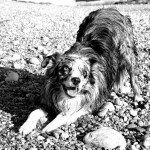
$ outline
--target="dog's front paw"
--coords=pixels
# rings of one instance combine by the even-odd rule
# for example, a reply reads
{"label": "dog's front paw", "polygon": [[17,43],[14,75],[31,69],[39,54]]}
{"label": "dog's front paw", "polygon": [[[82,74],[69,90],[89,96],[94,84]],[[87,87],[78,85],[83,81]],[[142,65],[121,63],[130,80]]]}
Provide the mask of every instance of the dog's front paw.
{"label": "dog's front paw", "polygon": [[35,129],[36,128],[36,124],[30,122],[26,122],[20,127],[19,132],[19,133],[23,135],[24,136],[32,132],[34,128]]}

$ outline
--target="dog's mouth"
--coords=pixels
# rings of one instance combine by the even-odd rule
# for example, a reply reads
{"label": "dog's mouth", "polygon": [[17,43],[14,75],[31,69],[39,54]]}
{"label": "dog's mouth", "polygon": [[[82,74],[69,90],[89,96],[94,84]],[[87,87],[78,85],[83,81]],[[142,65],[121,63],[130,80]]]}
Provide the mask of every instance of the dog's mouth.
{"label": "dog's mouth", "polygon": [[78,92],[78,88],[76,87],[68,87],[64,85],[63,84],[63,89],[66,95],[72,98],[76,97],[76,96]]}

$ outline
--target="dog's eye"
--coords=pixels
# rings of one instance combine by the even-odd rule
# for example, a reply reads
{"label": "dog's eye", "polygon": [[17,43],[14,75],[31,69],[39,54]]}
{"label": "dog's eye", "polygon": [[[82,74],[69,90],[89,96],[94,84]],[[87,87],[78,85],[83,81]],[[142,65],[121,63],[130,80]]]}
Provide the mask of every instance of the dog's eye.
{"label": "dog's eye", "polygon": [[83,75],[85,79],[87,76],[87,71],[83,71]]}
{"label": "dog's eye", "polygon": [[69,72],[69,67],[67,66],[63,66],[61,69],[62,76],[63,75],[67,75]]}

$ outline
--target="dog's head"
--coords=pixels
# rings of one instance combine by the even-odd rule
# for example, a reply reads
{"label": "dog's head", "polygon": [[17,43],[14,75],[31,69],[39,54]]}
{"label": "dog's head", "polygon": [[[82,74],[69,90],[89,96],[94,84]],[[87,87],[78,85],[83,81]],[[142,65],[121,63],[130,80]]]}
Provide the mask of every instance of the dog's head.
{"label": "dog's head", "polygon": [[86,88],[87,84],[89,84],[91,76],[90,72],[91,70],[91,65],[89,60],[87,57],[81,56],[77,54],[61,55],[57,53],[54,53],[56,54],[46,57],[42,63],[42,67],[46,67],[47,65],[47,71],[46,76],[48,80],[50,77],[52,82],[57,82],[60,86],[61,90],[65,93],[64,94],[70,98],[74,98],[75,97],[79,94],[82,94],[86,92]]}

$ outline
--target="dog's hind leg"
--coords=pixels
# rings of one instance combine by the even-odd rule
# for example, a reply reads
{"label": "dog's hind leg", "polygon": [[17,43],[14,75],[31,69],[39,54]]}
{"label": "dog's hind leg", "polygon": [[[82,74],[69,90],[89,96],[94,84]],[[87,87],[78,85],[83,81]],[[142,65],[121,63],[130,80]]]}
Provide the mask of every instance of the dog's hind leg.
{"label": "dog's hind leg", "polygon": [[115,82],[113,87],[115,92],[116,93],[120,92],[121,93],[126,93],[124,90],[124,84],[127,79],[126,80],[125,73],[125,67],[122,66],[120,67],[119,68],[117,71]]}
{"label": "dog's hind leg", "polygon": [[140,94],[141,93],[138,86],[137,79],[135,76],[134,60],[134,58],[130,57],[131,60],[130,61],[127,57],[125,60],[126,60],[126,69],[130,77],[130,82],[132,90],[133,90],[134,98],[136,101],[143,101],[143,99]]}

